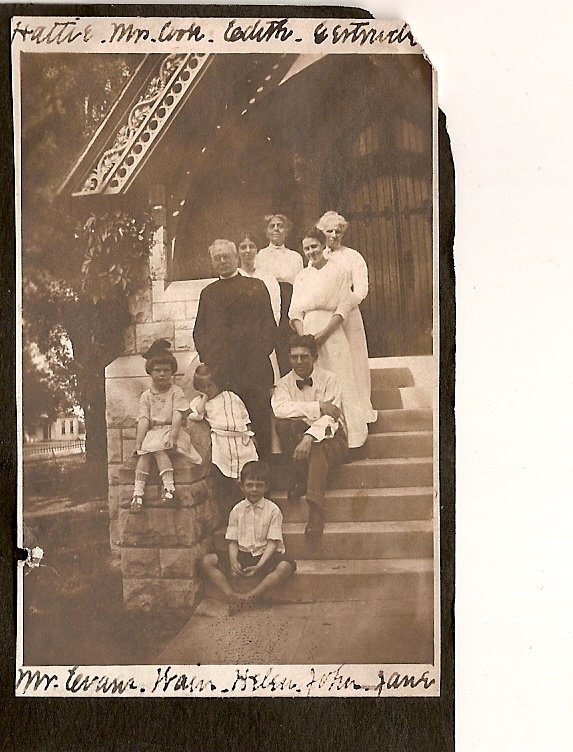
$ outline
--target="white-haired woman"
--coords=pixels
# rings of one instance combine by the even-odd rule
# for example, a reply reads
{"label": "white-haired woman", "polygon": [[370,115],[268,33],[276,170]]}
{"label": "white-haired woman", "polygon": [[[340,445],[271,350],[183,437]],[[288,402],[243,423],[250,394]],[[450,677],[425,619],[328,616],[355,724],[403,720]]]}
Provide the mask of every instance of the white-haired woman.
{"label": "white-haired woman", "polygon": [[281,313],[279,327],[279,333],[276,350],[281,376],[291,370],[288,348],[288,340],[291,333],[288,316],[294,280],[303,267],[303,260],[301,254],[285,247],[285,240],[292,227],[290,220],[284,214],[269,214],[264,217],[264,227],[266,235],[269,241],[269,245],[259,250],[255,260],[255,267],[258,272],[270,275],[276,279],[280,286],[281,300]]}
{"label": "white-haired woman", "polygon": [[317,223],[317,227],[325,234],[327,245],[325,252],[325,257],[343,265],[348,273],[351,285],[351,301],[352,307],[343,325],[353,356],[354,372],[357,386],[362,398],[362,405],[368,423],[373,422],[377,419],[377,412],[372,408],[371,397],[371,382],[366,337],[362,317],[359,306],[368,294],[368,270],[365,260],[359,252],[342,244],[343,237],[348,227],[348,223],[344,217],[335,211],[327,211]]}

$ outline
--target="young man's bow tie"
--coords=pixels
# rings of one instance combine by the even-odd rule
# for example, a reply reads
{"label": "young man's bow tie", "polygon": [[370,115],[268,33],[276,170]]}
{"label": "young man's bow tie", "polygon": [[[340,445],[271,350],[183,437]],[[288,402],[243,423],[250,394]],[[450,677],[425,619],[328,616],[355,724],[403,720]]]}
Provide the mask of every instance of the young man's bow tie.
{"label": "young man's bow tie", "polygon": [[297,379],[296,382],[297,387],[301,390],[306,386],[312,387],[313,385],[313,381],[311,377],[309,377],[305,379]]}

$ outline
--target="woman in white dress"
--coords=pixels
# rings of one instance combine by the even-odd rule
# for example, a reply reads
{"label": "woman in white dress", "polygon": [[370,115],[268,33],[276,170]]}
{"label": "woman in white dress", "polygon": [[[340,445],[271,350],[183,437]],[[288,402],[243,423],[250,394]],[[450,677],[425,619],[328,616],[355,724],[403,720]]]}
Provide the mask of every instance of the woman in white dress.
{"label": "woman in white dress", "polygon": [[303,250],[310,264],[296,276],[289,313],[291,327],[299,334],[313,334],[319,347],[317,365],[336,374],[341,382],[343,407],[348,437],[349,448],[357,448],[363,445],[368,435],[368,405],[356,382],[353,361],[353,353],[344,329],[344,324],[352,309],[349,275],[343,265],[337,264],[325,258],[326,237],[319,229],[314,228],[305,234],[303,241]]}
{"label": "woman in white dress", "polygon": [[366,297],[368,293],[368,269],[365,261],[359,252],[342,244],[342,239],[348,227],[348,223],[343,216],[333,211],[327,211],[317,223],[317,227],[325,234],[327,246],[325,250],[325,257],[342,265],[348,273],[350,281],[351,309],[343,324],[352,352],[356,382],[365,402],[368,422],[375,422],[377,418],[377,411],[372,408],[371,399],[371,380],[366,337],[359,305]]}
{"label": "woman in white dress", "polygon": [[264,222],[266,235],[269,241],[269,245],[260,249],[255,261],[257,271],[273,276],[279,284],[281,295],[281,313],[279,325],[279,338],[277,346],[277,355],[281,376],[291,370],[288,349],[288,340],[290,333],[288,314],[292,292],[292,287],[295,277],[303,269],[303,260],[301,255],[285,246],[285,238],[293,226],[286,216],[279,214],[265,215]]}
{"label": "woman in white dress", "polygon": [[[240,259],[240,266],[237,270],[241,275],[260,279],[267,287],[276,324],[279,325],[281,313],[281,292],[279,284],[275,277],[271,274],[263,271],[256,268],[256,260],[258,253],[258,244],[254,232],[248,231],[240,234],[237,246]],[[275,384],[280,378],[280,372],[278,364],[276,352],[274,350],[269,357],[273,370]]]}

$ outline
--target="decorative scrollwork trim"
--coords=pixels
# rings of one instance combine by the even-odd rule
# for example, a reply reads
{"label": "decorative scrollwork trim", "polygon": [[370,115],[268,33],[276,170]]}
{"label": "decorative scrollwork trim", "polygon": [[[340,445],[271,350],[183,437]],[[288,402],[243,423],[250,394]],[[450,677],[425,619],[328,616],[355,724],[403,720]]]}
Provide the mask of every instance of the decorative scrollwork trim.
{"label": "decorative scrollwork trim", "polygon": [[143,93],[124,116],[118,129],[112,146],[104,151],[78,191],[73,195],[115,194],[119,193],[138,167],[161,132],[163,124],[187,93],[208,57],[205,53],[168,54],[158,66],[157,73],[151,77]]}

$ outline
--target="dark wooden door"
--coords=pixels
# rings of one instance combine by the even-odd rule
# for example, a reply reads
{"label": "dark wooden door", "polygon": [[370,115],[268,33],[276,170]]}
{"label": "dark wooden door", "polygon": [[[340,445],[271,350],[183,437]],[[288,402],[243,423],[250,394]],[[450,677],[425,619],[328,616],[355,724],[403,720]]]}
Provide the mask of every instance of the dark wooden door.
{"label": "dark wooden door", "polygon": [[394,117],[368,125],[353,139],[345,138],[336,144],[335,172],[327,167],[324,172],[321,194],[322,209],[336,209],[351,223],[343,242],[361,252],[369,268],[370,292],[361,307],[365,324],[370,356],[428,355],[432,353],[432,204],[431,143],[425,129],[402,118]]}

